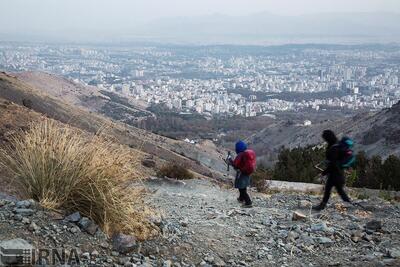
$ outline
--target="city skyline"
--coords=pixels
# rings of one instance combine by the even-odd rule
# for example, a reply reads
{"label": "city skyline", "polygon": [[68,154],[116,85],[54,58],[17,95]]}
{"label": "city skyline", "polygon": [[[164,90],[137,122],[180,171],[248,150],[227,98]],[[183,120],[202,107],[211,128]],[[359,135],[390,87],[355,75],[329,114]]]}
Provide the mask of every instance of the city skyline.
{"label": "city skyline", "polygon": [[19,48],[11,44],[0,44],[0,69],[13,72],[28,71],[42,71],[64,76],[79,84],[95,86],[100,90],[119,94],[129,98],[140,106],[164,105],[168,108],[177,112],[198,113],[206,116],[237,115],[248,117],[263,116],[282,111],[316,111],[331,109],[352,111],[359,110],[375,110],[390,107],[400,100],[399,82],[400,70],[397,63],[399,57],[398,46],[320,46],[316,45],[268,47],[254,47],[238,46],[230,47],[230,52],[223,46],[197,48],[195,53],[190,47],[178,46],[160,46],[110,47],[27,44]]}

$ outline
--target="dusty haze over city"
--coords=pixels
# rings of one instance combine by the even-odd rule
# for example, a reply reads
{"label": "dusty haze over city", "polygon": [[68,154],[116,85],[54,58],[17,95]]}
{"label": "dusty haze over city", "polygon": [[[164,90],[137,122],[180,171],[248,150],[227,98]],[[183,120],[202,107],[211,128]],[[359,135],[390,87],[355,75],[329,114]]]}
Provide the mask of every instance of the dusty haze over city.
{"label": "dusty haze over city", "polygon": [[[10,41],[14,40],[57,41],[134,41],[138,40],[153,41],[219,43],[261,44],[293,42],[301,41],[306,42],[327,38],[326,42],[351,42],[362,37],[364,42],[387,42],[398,41],[395,33],[399,33],[400,18],[400,2],[395,0],[355,0],[351,1],[339,0],[302,0],[298,1],[286,0],[281,1],[259,0],[222,0],[218,1],[206,0],[170,0],[166,1],[160,0],[141,1],[117,0],[113,1],[101,0],[61,0],[57,1],[45,0],[2,0],[0,4],[1,15],[0,20],[0,39]],[[271,39],[279,40],[274,43]]]}

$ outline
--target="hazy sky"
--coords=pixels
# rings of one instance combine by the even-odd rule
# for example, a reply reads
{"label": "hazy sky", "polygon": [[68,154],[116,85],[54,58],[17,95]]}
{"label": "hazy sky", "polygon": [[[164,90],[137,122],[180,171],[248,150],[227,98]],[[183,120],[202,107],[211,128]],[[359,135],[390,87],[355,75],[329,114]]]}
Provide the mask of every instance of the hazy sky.
{"label": "hazy sky", "polygon": [[193,16],[219,13],[230,15],[244,15],[264,11],[284,15],[298,15],[308,13],[333,12],[368,12],[383,11],[400,13],[400,0],[0,0],[0,33],[58,32],[64,30],[84,29],[97,30],[121,30],[129,28],[137,23],[164,17],[185,16]]}

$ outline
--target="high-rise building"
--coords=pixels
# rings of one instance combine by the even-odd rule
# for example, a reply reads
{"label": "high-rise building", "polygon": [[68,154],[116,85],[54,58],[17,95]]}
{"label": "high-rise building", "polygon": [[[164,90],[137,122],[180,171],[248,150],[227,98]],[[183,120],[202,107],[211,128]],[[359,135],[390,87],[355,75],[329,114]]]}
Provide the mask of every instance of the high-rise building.
{"label": "high-rise building", "polygon": [[352,69],[348,68],[345,70],[344,77],[344,78],[347,82],[348,81],[352,79]]}

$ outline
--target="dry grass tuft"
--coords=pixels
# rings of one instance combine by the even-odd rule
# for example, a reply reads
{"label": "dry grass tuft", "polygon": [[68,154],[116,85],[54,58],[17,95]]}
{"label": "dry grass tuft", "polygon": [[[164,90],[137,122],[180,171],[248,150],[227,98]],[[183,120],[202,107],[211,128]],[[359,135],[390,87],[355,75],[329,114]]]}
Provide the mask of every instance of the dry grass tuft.
{"label": "dry grass tuft", "polygon": [[185,167],[181,165],[177,164],[173,164],[169,163],[170,164],[166,164],[159,169],[157,173],[158,178],[159,177],[166,177],[181,180],[193,179],[194,177],[193,173],[192,173]]}
{"label": "dry grass tuft", "polygon": [[139,178],[135,172],[137,161],[130,151],[122,146],[117,144],[98,135],[88,136],[71,127],[57,125],[54,121],[46,120],[32,126],[23,134],[13,136],[10,146],[0,150],[0,163],[13,174],[16,185],[21,191],[24,197],[36,199],[43,207],[50,209],[61,209],[71,213],[77,211],[98,223],[106,233],[123,232],[127,234],[133,234],[140,239],[149,238],[154,232],[154,226],[148,222],[147,217],[151,212],[142,202],[144,192],[139,189],[134,189],[122,186],[126,181]]}

